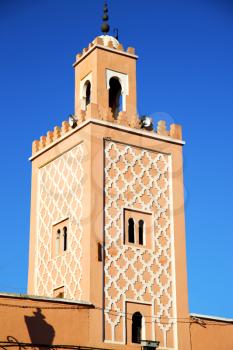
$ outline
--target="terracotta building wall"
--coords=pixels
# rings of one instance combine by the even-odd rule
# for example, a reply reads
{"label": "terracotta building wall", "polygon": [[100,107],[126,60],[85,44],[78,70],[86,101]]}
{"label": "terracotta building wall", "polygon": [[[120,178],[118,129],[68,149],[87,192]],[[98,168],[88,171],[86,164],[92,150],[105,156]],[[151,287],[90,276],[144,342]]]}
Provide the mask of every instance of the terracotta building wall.
{"label": "terracotta building wall", "polygon": [[7,297],[0,296],[0,347],[4,346],[4,342],[43,344],[52,345],[52,344],[61,345],[84,345],[88,343],[88,324],[89,306],[85,306],[81,305],[39,300],[31,300],[27,298]]}
{"label": "terracotta building wall", "polygon": [[233,321],[230,322],[217,319],[216,320],[212,319],[203,318],[195,320],[196,319],[191,318],[190,329],[190,335],[191,349],[194,350],[233,350]]}

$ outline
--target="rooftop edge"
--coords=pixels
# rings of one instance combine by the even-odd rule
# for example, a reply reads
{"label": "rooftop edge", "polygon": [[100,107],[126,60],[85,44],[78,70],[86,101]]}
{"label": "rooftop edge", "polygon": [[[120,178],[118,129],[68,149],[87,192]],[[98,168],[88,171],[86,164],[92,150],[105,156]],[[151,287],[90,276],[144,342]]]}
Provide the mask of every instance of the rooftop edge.
{"label": "rooftop edge", "polygon": [[86,301],[79,300],[75,300],[59,298],[48,297],[42,296],[38,296],[20,293],[19,294],[15,293],[6,293],[0,292],[0,298],[9,298],[24,299],[28,300],[45,302],[60,303],[70,304],[77,305],[83,305],[91,308],[95,308],[93,304]]}

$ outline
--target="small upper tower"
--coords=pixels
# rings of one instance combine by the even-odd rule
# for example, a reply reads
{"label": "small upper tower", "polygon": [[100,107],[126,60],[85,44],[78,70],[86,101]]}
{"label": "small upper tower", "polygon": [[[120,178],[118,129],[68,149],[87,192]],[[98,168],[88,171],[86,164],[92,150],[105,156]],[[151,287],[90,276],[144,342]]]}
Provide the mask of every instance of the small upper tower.
{"label": "small upper tower", "polygon": [[108,17],[107,6],[105,3],[102,28],[104,35],[99,36],[85,48],[76,57],[76,61],[73,66],[75,70],[75,115],[77,116],[86,111],[90,103],[95,110],[94,117],[100,119],[106,117],[110,121],[117,120],[121,111],[121,116],[127,117],[129,123],[135,122],[135,118],[137,114],[136,81],[136,63],[137,57],[135,54],[135,48],[129,47],[126,51],[116,38],[107,34],[109,30],[109,26],[107,22]]}

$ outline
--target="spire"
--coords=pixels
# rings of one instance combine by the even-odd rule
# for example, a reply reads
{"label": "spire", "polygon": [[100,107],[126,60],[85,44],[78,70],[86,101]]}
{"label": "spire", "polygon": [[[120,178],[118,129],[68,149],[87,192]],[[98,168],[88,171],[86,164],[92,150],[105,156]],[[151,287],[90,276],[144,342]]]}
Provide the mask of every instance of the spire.
{"label": "spire", "polygon": [[102,16],[103,22],[101,28],[101,30],[105,36],[109,31],[110,29],[110,27],[108,23],[109,16],[108,15],[108,6],[106,1],[104,2],[103,13],[103,18]]}

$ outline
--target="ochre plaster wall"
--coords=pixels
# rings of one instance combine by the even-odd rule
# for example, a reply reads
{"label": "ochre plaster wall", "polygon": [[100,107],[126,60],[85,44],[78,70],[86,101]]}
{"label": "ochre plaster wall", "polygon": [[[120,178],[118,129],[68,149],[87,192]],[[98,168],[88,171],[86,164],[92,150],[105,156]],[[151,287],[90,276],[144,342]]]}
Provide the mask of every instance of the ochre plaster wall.
{"label": "ochre plaster wall", "polygon": [[80,306],[62,303],[58,303],[41,301],[35,301],[22,298],[8,297],[0,297],[0,341],[2,342],[6,341],[28,343],[67,345],[85,345],[88,343],[89,335],[88,322],[89,310]]}
{"label": "ochre plaster wall", "polygon": [[202,322],[193,322],[193,319],[191,318],[190,330],[191,350],[233,350],[233,322],[222,322],[224,321],[206,319],[202,318],[200,321]]}

